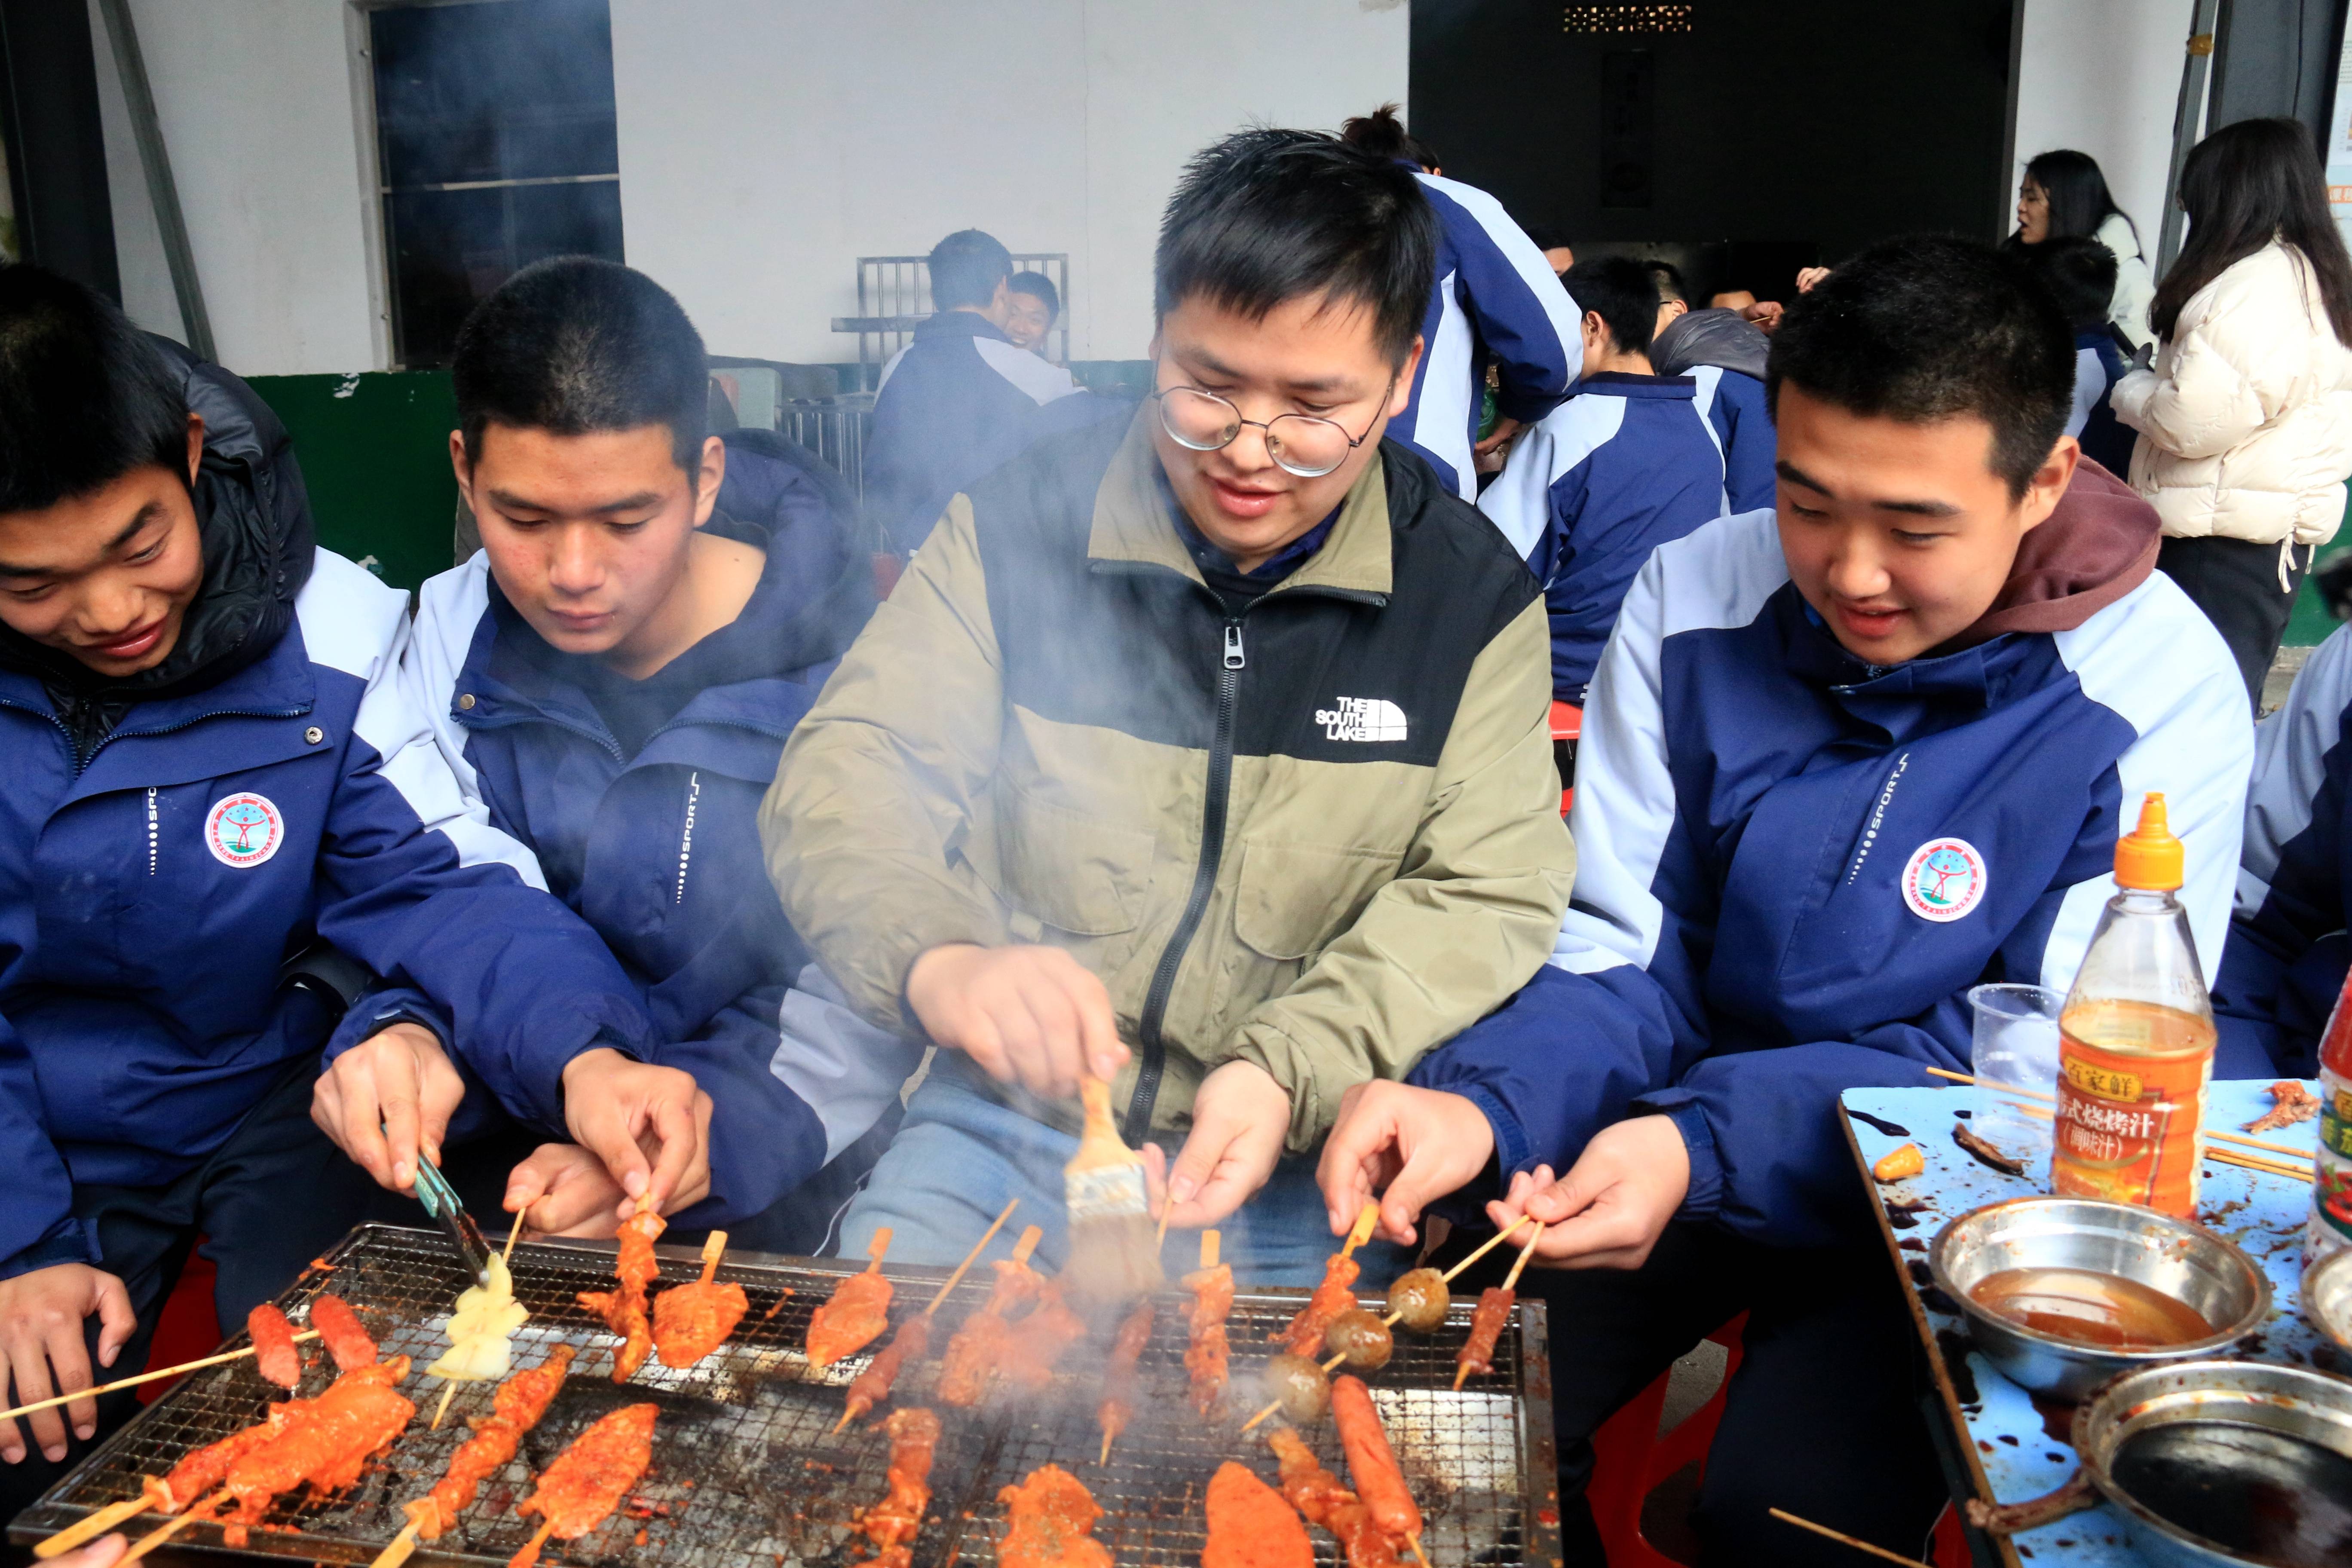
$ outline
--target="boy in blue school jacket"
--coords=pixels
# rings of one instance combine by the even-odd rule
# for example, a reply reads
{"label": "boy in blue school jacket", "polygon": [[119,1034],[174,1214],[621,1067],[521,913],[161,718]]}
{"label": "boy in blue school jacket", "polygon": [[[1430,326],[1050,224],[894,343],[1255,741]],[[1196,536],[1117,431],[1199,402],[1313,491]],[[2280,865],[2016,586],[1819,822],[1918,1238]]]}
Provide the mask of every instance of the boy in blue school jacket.
{"label": "boy in blue school jacket", "polygon": [[[870,561],[855,544],[839,486],[790,444],[761,432],[707,436],[704,345],[677,301],[645,275],[611,262],[568,257],[523,268],[481,303],[460,331],[452,365],[460,424],[450,450],[485,545],[471,561],[426,583],[404,670],[475,814],[529,849],[550,889],[603,936],[642,993],[657,1037],[650,1058],[691,1073],[711,1100],[709,1180],[672,1218],[686,1226],[727,1226],[745,1246],[814,1253],[860,1170],[844,1157],[896,1104],[920,1049],[857,1021],[792,931],[758,854],[754,817],[787,738],[873,606]],[[626,1204],[603,1166],[581,1150],[551,1143],[515,1171],[507,1197],[542,1230],[610,1234]]]}
{"label": "boy in blue school jacket", "polygon": [[[453,1052],[511,1115],[592,1144],[624,1179],[663,1197],[702,1163],[688,1078],[646,1063],[652,1034],[635,992],[591,931],[521,874],[515,843],[468,818],[426,721],[396,676],[408,629],[405,596],[313,542],[311,519],[284,428],[240,381],[136,330],[89,289],[27,266],[0,269],[0,1343],[9,1405],[142,1366],[156,1315],[199,1233],[217,1267],[216,1311],[230,1328],[364,1213],[367,1186],[309,1120],[320,1052],[338,1026],[386,1057]],[[0,1426],[0,1517],[12,1515],[134,1407],[127,1392]],[[344,994],[292,977],[321,942],[412,990],[420,1005],[389,1018],[344,1014]],[[393,1133],[413,1179],[415,1127]]]}
{"label": "boy in blue school jacket", "polygon": [[1585,311],[1581,326],[1582,372],[1576,394],[1517,439],[1504,472],[1477,500],[1544,585],[1550,625],[1554,699],[1580,706],[1629,584],[1656,547],[1688,533],[1722,512],[1724,468],[1715,437],[1696,406],[1692,378],[1655,374],[1646,352],[1659,305],[1648,268],[1630,258],[1602,258],[1576,265],[1564,279]]}
{"label": "boy in blue school jacket", "polygon": [[1717,437],[1722,458],[1725,512],[1733,514],[1771,508],[1775,501],[1775,437],[1766,399],[1764,377],[1769,340],[1762,331],[1734,310],[1713,308],[1681,314],[1660,331],[1648,351],[1657,374],[1691,377],[1695,384],[1695,401]]}
{"label": "boy in blue school jacket", "polygon": [[[2065,989],[2112,886],[2113,848],[2147,791],[2165,791],[2188,858],[2184,904],[2209,971],[2222,953],[2252,741],[2233,661],[2201,615],[2154,566],[2159,527],[2153,510],[2063,436],[2074,381],[2070,331],[2046,292],[1990,247],[1939,236],[1878,245],[1790,305],[1771,348],[1780,509],[1719,520],[1655,552],[1631,591],[1587,701],[1572,828],[1580,851],[1576,891],[1551,963],[1506,1007],[1424,1058],[1405,1085],[1370,1085],[1343,1110],[1321,1167],[1333,1213],[1383,1182],[1383,1231],[1402,1241],[1426,1201],[1471,1184],[1500,1223],[1527,1212],[1548,1223],[1528,1282],[1551,1303],[1557,1417],[1567,1490],[1581,1489],[1592,1428],[1700,1337],[1744,1309],[1746,1355],[1710,1457],[1698,1514],[1708,1563],[1827,1562],[1811,1539],[1768,1518],[1775,1505],[1913,1557],[1946,1494],[1911,1395],[1912,1335],[1836,1118],[1843,1089],[1930,1084],[1925,1069],[1970,1062],[1969,987],[2005,979]],[[1922,879],[1930,856],[1968,866],[1958,891]]]}

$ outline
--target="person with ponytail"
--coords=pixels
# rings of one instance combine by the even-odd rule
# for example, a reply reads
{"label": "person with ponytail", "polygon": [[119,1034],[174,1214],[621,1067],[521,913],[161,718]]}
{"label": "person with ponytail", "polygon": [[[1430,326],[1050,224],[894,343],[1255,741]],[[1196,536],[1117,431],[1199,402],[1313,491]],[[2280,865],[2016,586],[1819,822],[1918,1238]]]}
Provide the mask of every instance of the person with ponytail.
{"label": "person with ponytail", "polygon": [[2315,550],[2334,536],[2347,507],[2346,476],[2352,468],[2352,259],[2332,218],[2311,132],[2285,118],[2244,120],[2219,130],[2194,147],[2183,167],[2179,195],[2190,225],[2184,249],[2156,290],[2149,317],[2161,346],[2116,384],[2110,399],[2117,419],[2141,433],[2130,462],[2130,483],[2156,505],[2165,533],[2158,563],[2223,633],[2255,703]]}
{"label": "person with ponytail", "polygon": [[[1433,290],[1421,324],[1425,351],[1415,374],[1407,408],[1390,422],[1389,434],[1427,461],[1447,489],[1468,501],[1477,499],[1476,458],[1504,447],[1522,426],[1537,422],[1565,400],[1576,382],[1582,358],[1582,316],[1544,252],[1488,192],[1441,176],[1437,153],[1408,133],[1392,103],[1343,122],[1342,141],[1412,168],[1441,224],[1441,247]],[[1497,424],[1482,442],[1477,434],[1489,365],[1497,370]]]}

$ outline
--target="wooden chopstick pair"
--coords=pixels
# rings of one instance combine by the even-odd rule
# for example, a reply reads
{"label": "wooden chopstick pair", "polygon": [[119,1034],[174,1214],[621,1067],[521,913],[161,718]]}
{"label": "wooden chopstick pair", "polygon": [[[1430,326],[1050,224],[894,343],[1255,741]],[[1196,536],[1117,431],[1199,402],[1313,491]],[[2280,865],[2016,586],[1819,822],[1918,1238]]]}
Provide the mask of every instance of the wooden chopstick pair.
{"label": "wooden chopstick pair", "polygon": [[[2220,1163],[2268,1173],[2306,1182],[2312,1180],[2311,1152],[2292,1145],[2216,1130],[2207,1130],[2203,1135],[2208,1141],[2205,1158]],[[2054,1102],[2055,1096],[2013,1085],[1997,1084],[1985,1085],[2004,1095],[2015,1095],[2047,1103]],[[1976,1085],[1980,1081],[1970,1075],[1928,1067],[1928,1075],[1959,1083]],[[2239,1152],[2236,1148],[2214,1147],[2216,1142],[2270,1152],[2288,1158],[2277,1159]],[[2046,1119],[2053,1113],[2046,1110],[2013,1101],[2010,1102],[2027,1115]]]}
{"label": "wooden chopstick pair", "polygon": [[[1980,1084],[1980,1080],[1969,1075],[1932,1067],[1925,1069],[1928,1075],[1958,1083],[1988,1087],[2000,1093],[2014,1095],[2046,1103],[2054,1103],[2056,1097],[2053,1094],[2002,1083]],[[2309,1149],[2217,1130],[2209,1130],[2204,1134],[2205,1138],[2308,1160],[2313,1151]]]}

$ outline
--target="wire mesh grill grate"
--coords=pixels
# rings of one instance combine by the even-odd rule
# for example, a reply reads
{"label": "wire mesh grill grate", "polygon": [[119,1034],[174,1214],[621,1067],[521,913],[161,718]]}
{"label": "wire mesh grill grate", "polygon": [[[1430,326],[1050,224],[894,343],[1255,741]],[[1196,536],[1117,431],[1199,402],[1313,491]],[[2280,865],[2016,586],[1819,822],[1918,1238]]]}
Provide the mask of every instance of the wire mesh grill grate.
{"label": "wire mesh grill grate", "polygon": [[[851,1535],[857,1512],[885,1495],[888,1444],[877,1420],[832,1432],[865,1355],[812,1373],[802,1353],[809,1317],[851,1265],[730,1258],[718,1275],[745,1287],[751,1310],[729,1342],[689,1370],[648,1362],[625,1386],[609,1381],[614,1336],[573,1298],[610,1285],[611,1249],[555,1243],[521,1246],[512,1260],[517,1296],[534,1314],[515,1340],[515,1366],[535,1365],[558,1342],[576,1348],[575,1371],[517,1456],[438,1541],[419,1545],[419,1563],[503,1564],[536,1524],[513,1515],[533,1476],[591,1422],[623,1404],[659,1404],[651,1468],[614,1518],[574,1542],[549,1542],[543,1563],[608,1568],[714,1568],[737,1563],[843,1566],[871,1554]],[[1047,1395],[962,1412],[932,1401],[947,1335],[986,1294],[987,1282],[969,1278],[940,1310],[932,1356],[901,1375],[895,1404],[931,1404],[945,1418],[924,1528],[913,1549],[917,1568],[992,1563],[1003,1527],[998,1491],[1050,1461],[1078,1476],[1106,1512],[1094,1531],[1122,1566],[1197,1564],[1206,1538],[1202,1498],[1218,1465],[1237,1458],[1271,1481],[1276,1468],[1263,1443],[1197,1418],[1186,1393],[1182,1298],[1166,1298],[1141,1362],[1136,1415],[1103,1466],[1096,1409],[1111,1324],[1071,1351]],[[1471,1300],[1458,1300],[1442,1329],[1428,1337],[1400,1332],[1391,1362],[1367,1378],[1425,1521],[1423,1545],[1438,1565],[1549,1563],[1559,1554],[1540,1309],[1522,1307],[1498,1344],[1493,1373],[1452,1393],[1454,1355],[1466,1335]],[[414,1372],[403,1387],[421,1414],[352,1489],[323,1500],[281,1499],[250,1537],[247,1553],[337,1564],[369,1563],[406,1521],[399,1506],[438,1480],[471,1420],[489,1412],[494,1384],[461,1384],[438,1431],[426,1426],[443,1385]],[[246,1360],[194,1373],[136,1417],[9,1529],[19,1544],[47,1537],[91,1510],[138,1494],[142,1479],[262,1417],[274,1390]],[[452,1247],[436,1233],[372,1225],[355,1231],[278,1300],[299,1324],[313,1297],[330,1289],[352,1303],[388,1355],[407,1353],[420,1370],[445,1348],[436,1326],[467,1280]],[[1243,1291],[1229,1320],[1235,1406],[1253,1405],[1257,1373],[1301,1293]],[[944,1270],[894,1268],[893,1326],[928,1301]],[[1345,1478],[1336,1435],[1327,1421],[1307,1435],[1327,1467]],[[315,1396],[332,1376],[314,1342],[299,1394]],[[694,1277],[698,1258],[664,1247],[665,1284]],[[217,1547],[219,1527],[196,1523],[165,1549]],[[1335,1542],[1315,1531],[1319,1563],[1341,1562]]]}

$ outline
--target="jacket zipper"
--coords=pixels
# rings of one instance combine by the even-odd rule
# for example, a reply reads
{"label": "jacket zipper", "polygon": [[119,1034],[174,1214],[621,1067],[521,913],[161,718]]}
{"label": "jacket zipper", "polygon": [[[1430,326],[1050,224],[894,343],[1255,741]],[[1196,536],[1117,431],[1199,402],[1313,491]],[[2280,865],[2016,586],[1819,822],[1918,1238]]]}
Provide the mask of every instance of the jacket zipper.
{"label": "jacket zipper", "polygon": [[1138,1025],[1143,1056],[1122,1129],[1124,1139],[1130,1147],[1138,1146],[1149,1131],[1158,1089],[1164,1075],[1165,1047],[1161,1031],[1177,973],[1202,920],[1214,888],[1227,823],[1239,680],[1246,661],[1242,622],[1249,605],[1239,616],[1228,611],[1223,623],[1223,659],[1217,683],[1217,702],[1207,774],[1200,854],[1188,901],[1159,959]]}
{"label": "jacket zipper", "polygon": [[[231,717],[281,718],[300,716],[310,710],[299,707],[270,710],[211,710],[167,725],[134,730],[118,729],[108,733],[91,752],[89,757],[73,769],[77,781],[101,752],[116,739],[147,737],[173,733],[214,718]],[[71,730],[55,713],[44,712],[25,703],[0,698],[0,706],[25,712],[50,722],[66,739],[69,757],[73,752]]]}

